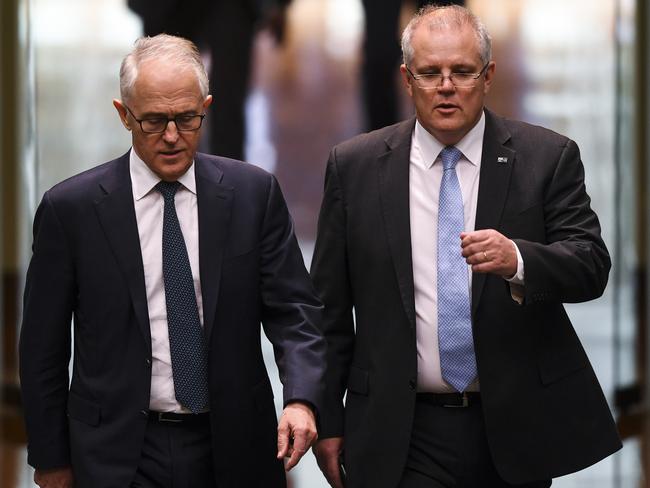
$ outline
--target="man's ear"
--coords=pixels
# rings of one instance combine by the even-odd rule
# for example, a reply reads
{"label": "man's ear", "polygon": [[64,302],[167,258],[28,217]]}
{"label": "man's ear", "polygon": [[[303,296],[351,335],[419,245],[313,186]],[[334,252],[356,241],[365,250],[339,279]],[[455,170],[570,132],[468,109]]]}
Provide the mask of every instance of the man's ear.
{"label": "man's ear", "polygon": [[413,97],[412,86],[412,78],[410,77],[405,64],[400,65],[400,71],[404,85],[410,97]]}
{"label": "man's ear", "polygon": [[130,131],[131,129],[127,119],[127,114],[128,116],[127,110],[124,104],[118,99],[114,99],[113,104],[117,111],[121,121],[125,128]]}
{"label": "man's ear", "polygon": [[484,93],[486,94],[489,92],[492,82],[494,78],[496,63],[494,61],[490,61],[489,65],[488,66],[484,75],[485,79],[484,86]]}
{"label": "man's ear", "polygon": [[202,106],[203,106],[204,111],[208,109],[208,107],[212,104],[213,100],[213,99],[212,95],[208,95],[205,99]]}

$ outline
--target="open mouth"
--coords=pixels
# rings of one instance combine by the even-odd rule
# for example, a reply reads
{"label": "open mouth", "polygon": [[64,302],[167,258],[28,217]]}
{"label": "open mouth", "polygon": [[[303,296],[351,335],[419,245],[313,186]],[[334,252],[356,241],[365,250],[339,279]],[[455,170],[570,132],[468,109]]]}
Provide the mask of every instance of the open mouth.
{"label": "open mouth", "polygon": [[173,157],[178,155],[183,151],[181,150],[173,150],[169,151],[161,151],[160,154],[165,157]]}
{"label": "open mouth", "polygon": [[457,105],[449,103],[440,103],[434,107],[434,110],[441,115],[450,116],[457,112],[460,109]]}

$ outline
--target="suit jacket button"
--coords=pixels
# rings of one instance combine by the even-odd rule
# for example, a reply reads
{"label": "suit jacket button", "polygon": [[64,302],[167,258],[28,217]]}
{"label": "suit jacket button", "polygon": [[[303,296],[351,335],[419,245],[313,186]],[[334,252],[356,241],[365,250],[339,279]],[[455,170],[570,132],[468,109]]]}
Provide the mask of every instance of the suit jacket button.
{"label": "suit jacket button", "polygon": [[140,412],[144,417],[148,417],[149,412],[147,412],[149,411],[144,409]]}
{"label": "suit jacket button", "polygon": [[151,359],[147,358],[146,361],[146,362],[149,366],[151,363]]}
{"label": "suit jacket button", "polygon": [[416,388],[416,380],[414,379],[410,379],[409,382],[409,387],[411,390],[415,390]]}

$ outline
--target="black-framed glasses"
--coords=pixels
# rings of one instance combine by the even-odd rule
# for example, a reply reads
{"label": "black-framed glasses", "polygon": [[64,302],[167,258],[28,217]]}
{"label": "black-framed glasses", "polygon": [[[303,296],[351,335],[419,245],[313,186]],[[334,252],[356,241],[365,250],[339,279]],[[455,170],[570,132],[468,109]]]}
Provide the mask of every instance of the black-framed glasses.
{"label": "black-framed glasses", "polygon": [[156,133],[162,133],[166,131],[169,122],[174,121],[177,131],[196,131],[201,127],[205,114],[197,114],[177,115],[172,118],[164,117],[158,117],[139,119],[137,118],[129,107],[125,105],[124,106],[131,115],[140,125],[142,132],[151,134]]}
{"label": "black-framed glasses", "polygon": [[426,73],[414,74],[407,65],[406,68],[408,72],[420,88],[427,89],[436,89],[442,86],[445,78],[448,78],[454,87],[467,88],[476,86],[477,81],[486,70],[490,62],[488,61],[478,73],[453,72],[448,75],[444,75],[441,73]]}

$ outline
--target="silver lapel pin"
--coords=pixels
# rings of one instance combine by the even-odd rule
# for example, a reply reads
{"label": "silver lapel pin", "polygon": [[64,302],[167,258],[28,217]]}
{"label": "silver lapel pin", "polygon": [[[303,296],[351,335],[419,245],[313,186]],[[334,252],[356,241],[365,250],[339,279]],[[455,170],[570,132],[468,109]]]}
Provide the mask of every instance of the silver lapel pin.
{"label": "silver lapel pin", "polygon": [[508,158],[506,157],[499,156],[497,159],[497,162],[500,163],[506,163],[508,162]]}

